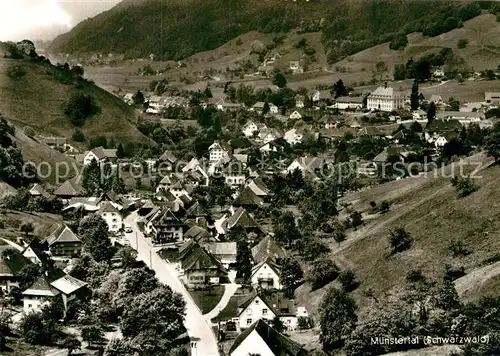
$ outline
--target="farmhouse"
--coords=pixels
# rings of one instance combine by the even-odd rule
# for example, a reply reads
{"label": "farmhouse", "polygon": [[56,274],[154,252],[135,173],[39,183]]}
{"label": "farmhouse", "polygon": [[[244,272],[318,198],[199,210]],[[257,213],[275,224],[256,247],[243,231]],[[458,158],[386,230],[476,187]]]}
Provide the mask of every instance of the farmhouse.
{"label": "farmhouse", "polygon": [[384,86],[386,87],[379,87],[367,97],[367,108],[370,110],[378,110],[382,111],[391,112],[399,109],[404,107],[404,99],[399,92],[393,89],[395,88]]}

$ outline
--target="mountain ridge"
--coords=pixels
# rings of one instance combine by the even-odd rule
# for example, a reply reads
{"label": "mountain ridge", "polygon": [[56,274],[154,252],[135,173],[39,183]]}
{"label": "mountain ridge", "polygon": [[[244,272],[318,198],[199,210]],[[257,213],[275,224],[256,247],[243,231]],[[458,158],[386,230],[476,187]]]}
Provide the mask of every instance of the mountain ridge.
{"label": "mountain ridge", "polygon": [[294,30],[301,32],[321,31],[323,43],[330,63],[375,45],[385,42],[402,33],[421,32],[434,36],[460,26],[462,22],[478,15],[484,10],[499,10],[489,3],[466,1],[412,2],[410,7],[408,1],[398,0],[312,1],[306,2],[209,0],[201,3],[191,0],[181,2],[174,0],[143,0],[139,2],[123,1],[113,8],[79,24],[71,31],[56,38],[50,48],[50,52],[75,54],[92,53],[122,53],[128,58],[146,57],[153,53],[163,59],[179,60],[199,52],[213,49],[242,34],[254,30],[270,33],[288,32]]}

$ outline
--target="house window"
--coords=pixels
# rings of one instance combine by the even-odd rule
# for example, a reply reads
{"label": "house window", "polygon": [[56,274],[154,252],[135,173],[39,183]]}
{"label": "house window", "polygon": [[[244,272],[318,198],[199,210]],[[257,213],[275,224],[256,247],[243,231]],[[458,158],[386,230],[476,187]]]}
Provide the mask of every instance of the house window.
{"label": "house window", "polygon": [[107,215],[107,213],[103,213],[103,217],[106,217]]}
{"label": "house window", "polygon": [[263,309],[262,310],[262,315],[265,316],[267,315],[268,311],[269,310],[265,308]]}
{"label": "house window", "polygon": [[117,219],[116,218],[111,221],[113,222],[117,222]]}
{"label": "house window", "polygon": [[251,325],[252,323],[252,319],[247,319],[247,325]]}

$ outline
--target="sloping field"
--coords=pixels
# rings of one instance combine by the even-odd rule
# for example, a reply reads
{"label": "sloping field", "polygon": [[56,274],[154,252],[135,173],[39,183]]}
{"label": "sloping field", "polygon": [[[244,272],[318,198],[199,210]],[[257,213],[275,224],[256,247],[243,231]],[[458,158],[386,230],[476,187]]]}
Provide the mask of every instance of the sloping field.
{"label": "sloping field", "polygon": [[[482,165],[483,170],[476,174],[482,177],[475,180],[480,189],[466,198],[458,198],[455,189],[450,183],[451,171],[450,166],[436,179],[432,174],[427,177],[410,178],[381,185],[369,190],[348,195],[342,201],[351,204],[348,209],[364,212],[365,224],[357,230],[348,232],[348,239],[338,246],[334,241],[329,242],[332,249],[331,259],[342,268],[352,268],[361,283],[354,295],[363,311],[371,302],[362,292],[371,289],[375,296],[382,296],[401,285],[409,271],[419,269],[428,277],[439,278],[443,276],[445,264],[464,267],[467,273],[481,266],[483,261],[495,255],[500,249],[500,182],[497,178],[500,173],[500,165],[488,167],[492,160],[480,154],[468,159],[463,167],[464,174],[469,174],[478,165]],[[392,256],[387,238],[389,230],[403,225],[403,227],[413,235],[414,242],[409,250]],[[298,291],[298,299],[313,311],[317,310],[322,297],[328,287],[312,292],[305,286],[301,286]],[[380,202],[387,199],[392,206],[387,214],[369,215],[370,201]],[[471,253],[463,257],[454,257],[449,248],[451,240],[462,240]],[[455,174],[459,174],[460,168],[454,165]]]}

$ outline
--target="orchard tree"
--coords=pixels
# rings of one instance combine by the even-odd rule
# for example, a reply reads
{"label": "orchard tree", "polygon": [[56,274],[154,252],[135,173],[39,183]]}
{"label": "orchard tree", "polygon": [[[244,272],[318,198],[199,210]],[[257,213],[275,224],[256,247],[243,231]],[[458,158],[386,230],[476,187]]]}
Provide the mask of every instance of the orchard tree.
{"label": "orchard tree", "polygon": [[141,107],[144,105],[145,99],[144,94],[139,90],[132,96],[132,100],[135,106]]}
{"label": "orchard tree", "polygon": [[67,356],[71,356],[73,352],[73,351],[77,350],[81,348],[81,342],[75,337],[71,335],[66,337],[63,341],[61,345],[64,348],[68,350]]}
{"label": "orchard tree", "polygon": [[331,288],[327,293],[322,302],[320,309],[320,340],[326,350],[330,349],[350,335],[355,328],[358,318],[356,313],[357,309],[355,301],[343,290],[335,288]]}
{"label": "orchard tree", "polygon": [[244,282],[248,281],[251,275],[252,261],[252,257],[246,233],[243,231],[235,231],[231,233],[231,240],[236,241],[237,245],[237,252],[236,263],[237,277],[242,279]]}
{"label": "orchard tree", "polygon": [[348,91],[341,78],[333,85],[331,92],[334,96],[336,98],[341,97],[339,96],[344,96],[348,95]]}
{"label": "orchard tree", "polygon": [[294,294],[295,289],[302,283],[304,275],[302,270],[297,260],[287,257],[282,260],[281,267],[281,282],[283,286],[288,297],[292,298]]}
{"label": "orchard tree", "polygon": [[500,158],[500,123],[497,123],[494,127],[491,132],[488,136],[486,140],[486,148],[489,155],[495,158],[495,161],[498,162]]}
{"label": "orchard tree", "polygon": [[419,106],[419,88],[418,81],[415,79],[413,82],[411,94],[410,99],[411,105],[411,109],[413,110],[417,110]]}
{"label": "orchard tree", "polygon": [[274,229],[275,237],[277,241],[290,247],[294,245],[300,238],[300,234],[297,228],[294,217],[292,212],[288,211],[277,218],[273,225],[274,225]]}
{"label": "orchard tree", "polygon": [[413,241],[413,238],[409,232],[403,227],[399,227],[394,230],[390,230],[388,238],[391,248],[392,246],[393,253],[401,252],[410,248]]}
{"label": "orchard tree", "polygon": [[84,247],[84,249],[90,253],[95,261],[100,262],[102,261],[109,262],[114,254],[115,250],[110,242],[107,223],[97,214],[92,214],[81,220],[79,226],[78,233],[81,237]]}
{"label": "orchard tree", "polygon": [[30,222],[23,222],[20,226],[20,228],[19,228],[21,232],[25,233],[26,237],[28,237],[34,230],[34,225]]}
{"label": "orchard tree", "polygon": [[277,87],[281,89],[286,87],[287,83],[286,77],[284,75],[279,69],[275,69],[274,72],[273,81],[272,79],[272,84],[277,86]]}

